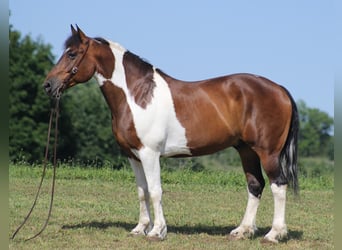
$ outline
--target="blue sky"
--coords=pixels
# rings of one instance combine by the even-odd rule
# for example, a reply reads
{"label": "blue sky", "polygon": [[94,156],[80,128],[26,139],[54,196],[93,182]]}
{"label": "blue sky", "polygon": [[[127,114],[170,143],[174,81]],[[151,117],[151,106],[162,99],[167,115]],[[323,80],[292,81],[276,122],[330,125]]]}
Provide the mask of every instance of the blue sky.
{"label": "blue sky", "polygon": [[302,99],[311,107],[318,108],[334,117],[334,98],[335,48],[337,41],[336,15],[337,1],[288,0],[284,1],[264,0],[254,1],[250,0],[228,1],[175,0],[165,2],[154,0],[147,1],[129,0],[122,1],[110,0],[87,1],[83,0],[61,0],[55,1],[33,0],[28,1],[18,0],[9,0],[11,14],[9,22],[24,35],[29,34],[35,39],[39,38],[53,46],[53,54],[58,58],[62,52],[64,40],[70,35],[70,24],[78,24],[85,33],[91,37],[100,36],[118,43],[147,60],[170,75],[183,80],[198,80],[223,75],[242,72],[252,73],[264,76],[286,87],[296,100]]}

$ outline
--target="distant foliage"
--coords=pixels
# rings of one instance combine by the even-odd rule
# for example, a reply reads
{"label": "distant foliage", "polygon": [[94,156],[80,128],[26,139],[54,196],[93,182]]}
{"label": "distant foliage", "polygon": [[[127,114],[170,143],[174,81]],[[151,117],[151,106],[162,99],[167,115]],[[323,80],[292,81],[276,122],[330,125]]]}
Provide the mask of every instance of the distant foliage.
{"label": "distant foliage", "polygon": [[[10,37],[10,70],[9,74],[10,82],[10,97],[9,150],[11,161],[34,163],[42,161],[45,146],[50,107],[51,107],[49,97],[43,91],[42,84],[46,75],[53,65],[55,59],[51,52],[51,46],[45,44],[39,40],[35,41],[29,36],[22,37],[19,31],[14,30],[11,25],[9,29]],[[80,166],[109,167],[113,169],[119,169],[127,165],[127,159],[123,157],[112,133],[111,124],[111,115],[106,103],[98,86],[93,80],[88,83],[82,84],[66,91],[62,97],[60,109],[58,155],[61,162],[74,166]],[[333,119],[326,113],[314,108],[308,108],[304,101],[298,101],[298,107],[300,118],[299,149],[299,156],[309,157],[313,156],[326,157],[334,160],[333,127]],[[241,166],[239,157],[234,149],[228,149],[209,156],[178,160],[163,160],[161,164],[163,169],[173,170],[179,168],[200,172],[206,169],[224,169],[228,166]]]}
{"label": "distant foliage", "polygon": [[[10,81],[10,105],[9,144],[10,148],[9,152],[11,161],[22,161],[30,163],[42,162],[48,127],[49,114],[51,105],[50,100],[43,90],[42,85],[46,75],[53,66],[54,57],[51,53],[51,46],[44,44],[40,41],[34,41],[28,35],[22,38],[20,33],[10,26],[10,57],[9,61],[10,67],[9,77]],[[79,165],[90,165],[101,167],[110,160],[115,167],[120,168],[122,164],[122,157],[114,157],[120,154],[111,131],[111,115],[97,86],[94,82],[73,88],[70,94],[66,93],[61,99],[60,108],[58,154],[59,159],[64,162],[75,163]]]}
{"label": "distant foliage", "polygon": [[308,108],[304,101],[300,100],[297,104],[299,112],[300,120],[299,143],[299,155],[304,157],[313,156],[322,156],[327,157],[332,160],[334,159],[334,143],[333,138],[334,120],[326,113],[316,108]]}
{"label": "distant foliage", "polygon": [[34,161],[42,158],[47,130],[47,124],[50,102],[43,92],[41,85],[48,70],[52,67],[54,58],[51,52],[51,47],[39,41],[34,41],[28,36],[22,38],[20,32],[16,31],[10,25],[9,66],[10,91],[9,100],[9,111],[10,115],[9,126],[9,149],[10,159],[13,160],[20,158],[30,161]]}
{"label": "distant foliage", "polygon": [[72,135],[70,143],[73,147],[73,151],[60,150],[62,153],[61,157],[64,159],[76,159],[77,164],[86,165],[91,165],[97,167],[101,167],[108,164],[115,168],[122,168],[124,164],[124,160],[114,138],[112,131],[111,118],[111,114],[103,97],[98,85],[95,81],[92,81],[67,90],[62,98],[62,115],[67,114],[69,121],[68,126],[62,129],[71,131]]}

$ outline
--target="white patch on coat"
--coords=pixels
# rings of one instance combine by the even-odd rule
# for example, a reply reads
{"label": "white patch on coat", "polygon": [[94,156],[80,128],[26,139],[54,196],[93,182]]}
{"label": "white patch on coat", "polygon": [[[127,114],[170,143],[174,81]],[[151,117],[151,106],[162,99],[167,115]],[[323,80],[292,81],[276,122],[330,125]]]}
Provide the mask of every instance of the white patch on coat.
{"label": "white patch on coat", "polygon": [[126,51],[123,47],[116,43],[110,42],[110,46],[115,58],[115,68],[111,79],[106,79],[100,74],[96,72],[95,76],[100,86],[102,86],[105,80],[109,80],[118,87],[122,89],[126,96],[127,102],[131,110],[136,131],[139,138],[143,145],[151,149],[156,152],[160,152],[161,156],[171,156],[179,154],[184,154],[191,155],[189,148],[187,146],[187,140],[185,134],[185,129],[178,120],[176,116],[174,105],[170,90],[166,82],[155,69],[153,77],[156,85],[153,91],[153,97],[145,109],[138,105],[136,103],[127,86],[126,78],[123,63],[123,56]]}

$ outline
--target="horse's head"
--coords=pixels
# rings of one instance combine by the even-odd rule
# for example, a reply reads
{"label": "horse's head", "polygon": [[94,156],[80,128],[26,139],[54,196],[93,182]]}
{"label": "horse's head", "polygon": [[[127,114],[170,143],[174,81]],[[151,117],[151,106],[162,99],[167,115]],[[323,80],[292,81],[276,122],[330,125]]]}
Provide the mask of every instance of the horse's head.
{"label": "horse's head", "polygon": [[90,49],[90,48],[94,42],[94,40],[88,37],[77,27],[77,31],[72,25],[71,27],[72,35],[66,40],[65,45],[65,50],[61,57],[57,63],[48,74],[43,85],[45,90],[48,95],[55,98],[59,98],[61,94],[64,90],[77,84],[78,83],[82,83],[87,81],[94,75],[96,68],[96,58],[94,54],[94,49]]}

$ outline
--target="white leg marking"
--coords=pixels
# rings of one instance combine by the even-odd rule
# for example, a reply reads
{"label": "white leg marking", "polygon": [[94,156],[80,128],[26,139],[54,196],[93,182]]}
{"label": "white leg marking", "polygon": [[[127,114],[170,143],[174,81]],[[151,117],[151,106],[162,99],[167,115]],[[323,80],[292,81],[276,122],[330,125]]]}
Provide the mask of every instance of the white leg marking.
{"label": "white leg marking", "polygon": [[265,235],[264,240],[264,241],[269,242],[278,243],[278,240],[286,236],[287,234],[287,228],[285,222],[285,215],[286,197],[286,193],[287,185],[281,185],[279,186],[273,183],[272,182],[271,187],[274,198],[274,216],[271,230]]}
{"label": "white leg marking", "polygon": [[145,147],[139,151],[140,160],[141,160],[145,174],[148,187],[149,194],[152,201],[154,212],[154,216],[155,216],[153,229],[148,233],[148,237],[153,240],[162,240],[166,237],[167,229],[162,207],[162,192],[160,174],[160,164],[159,162],[160,152],[156,152],[150,149]]}
{"label": "white leg marking", "polygon": [[240,225],[235,229],[231,231],[230,235],[230,239],[240,239],[247,238],[253,236],[257,228],[255,223],[256,219],[257,210],[259,205],[260,200],[261,199],[256,197],[248,191],[248,187],[247,189],[248,193],[248,200],[246,210],[242,221]]}
{"label": "white leg marking", "polygon": [[150,203],[147,183],[146,180],[144,171],[141,163],[135,160],[131,159],[129,159],[129,161],[135,174],[138,194],[140,205],[140,210],[139,221],[137,225],[131,232],[132,235],[145,235],[152,229],[152,225],[150,215]]}

